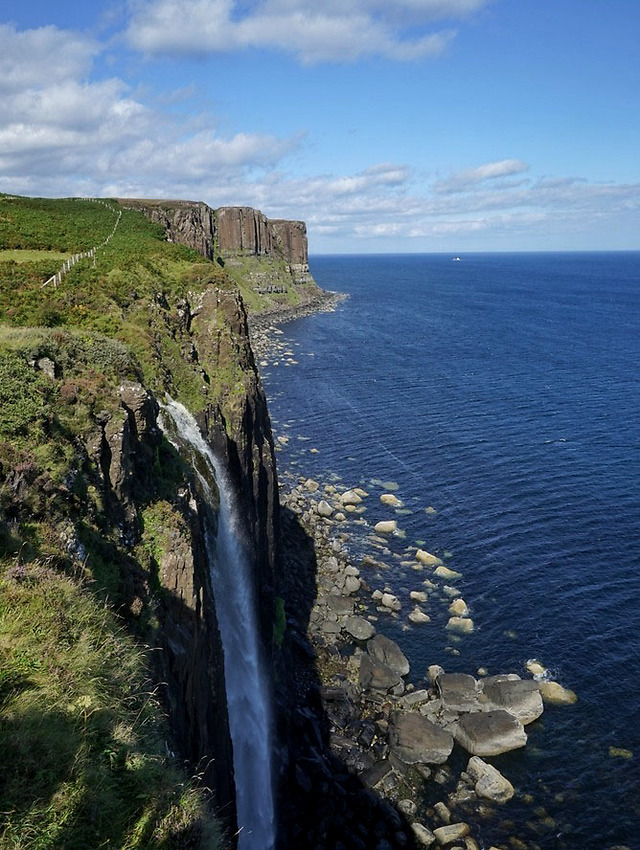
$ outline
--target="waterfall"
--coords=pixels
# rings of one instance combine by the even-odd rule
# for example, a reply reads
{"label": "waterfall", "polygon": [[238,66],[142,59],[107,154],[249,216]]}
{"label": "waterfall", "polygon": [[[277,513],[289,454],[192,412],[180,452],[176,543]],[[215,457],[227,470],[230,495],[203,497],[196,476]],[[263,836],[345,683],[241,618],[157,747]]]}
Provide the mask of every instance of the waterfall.
{"label": "waterfall", "polygon": [[258,633],[258,622],[249,560],[243,540],[237,504],[225,469],[203,437],[193,416],[178,402],[170,400],[162,407],[161,426],[170,442],[190,461],[209,505],[214,506],[216,487],[219,494],[218,528],[216,534],[208,517],[205,523],[205,542],[211,573],[217,617],[223,647],[226,690],[235,779],[239,850],[272,850],[275,840],[271,761],[271,734],[269,689],[264,670]]}

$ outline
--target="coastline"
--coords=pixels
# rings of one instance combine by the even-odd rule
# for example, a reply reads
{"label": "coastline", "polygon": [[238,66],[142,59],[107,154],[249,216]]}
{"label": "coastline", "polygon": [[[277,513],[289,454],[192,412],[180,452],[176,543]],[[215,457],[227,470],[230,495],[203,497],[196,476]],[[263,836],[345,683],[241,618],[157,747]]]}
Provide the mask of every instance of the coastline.
{"label": "coastline", "polygon": [[[535,677],[533,668],[525,678],[513,673],[488,676],[484,669],[462,674],[447,674],[439,658],[425,671],[412,671],[400,645],[384,636],[386,622],[402,620],[411,629],[434,629],[443,614],[430,617],[441,604],[447,606],[447,630],[457,641],[474,631],[468,608],[455,584],[460,577],[437,556],[415,546],[403,546],[402,561],[416,571],[410,611],[393,591],[394,574],[383,561],[390,560],[389,541],[401,539],[394,519],[380,525],[368,523],[363,514],[378,495],[376,517],[384,507],[394,509],[393,493],[372,493],[331,480],[317,481],[304,477],[304,470],[279,465],[281,507],[285,519],[285,563],[290,577],[300,567],[300,552],[286,529],[296,524],[312,543],[316,593],[305,606],[294,580],[284,594],[289,637],[311,659],[321,682],[317,696],[321,717],[330,726],[329,756],[402,817],[407,838],[420,848],[443,844],[475,850],[483,830],[481,822],[515,814],[507,806],[504,813],[497,811],[518,792],[486,758],[523,747],[528,739],[523,727],[538,718],[543,712],[544,671]],[[274,325],[284,320],[268,318],[260,327],[261,357],[273,356],[273,364],[295,365],[288,343]],[[503,724],[502,734],[477,747],[465,731],[465,724],[496,715]],[[493,850],[512,845],[525,848],[531,846],[514,822],[507,831],[499,830]],[[296,779],[311,790],[318,806],[322,807],[317,764]],[[526,799],[527,819],[540,820],[540,829],[550,829],[549,816]],[[369,554],[351,554],[354,539],[368,544]],[[283,450],[294,433],[276,437],[276,448]],[[387,570],[384,587],[372,590],[382,571]],[[308,622],[299,616],[300,610],[308,610]],[[407,723],[421,728],[406,730]],[[391,847],[403,846],[389,839]],[[382,654],[375,649],[382,643]]]}

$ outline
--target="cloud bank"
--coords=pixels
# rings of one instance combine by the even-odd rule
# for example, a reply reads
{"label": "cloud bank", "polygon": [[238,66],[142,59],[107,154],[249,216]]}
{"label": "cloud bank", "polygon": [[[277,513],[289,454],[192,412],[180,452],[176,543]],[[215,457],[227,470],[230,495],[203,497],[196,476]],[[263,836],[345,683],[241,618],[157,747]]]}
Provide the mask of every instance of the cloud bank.
{"label": "cloud bank", "polygon": [[441,55],[456,33],[451,27],[432,30],[435,21],[452,22],[479,10],[488,4],[489,0],[339,0],[325,0],[321,3],[310,0],[266,0],[244,3],[227,0],[144,0],[133,5],[127,35],[130,45],[148,55],[169,54],[178,56],[222,53],[249,48],[271,49],[291,54],[304,64],[353,61],[366,56],[377,56],[398,61],[409,61]]}

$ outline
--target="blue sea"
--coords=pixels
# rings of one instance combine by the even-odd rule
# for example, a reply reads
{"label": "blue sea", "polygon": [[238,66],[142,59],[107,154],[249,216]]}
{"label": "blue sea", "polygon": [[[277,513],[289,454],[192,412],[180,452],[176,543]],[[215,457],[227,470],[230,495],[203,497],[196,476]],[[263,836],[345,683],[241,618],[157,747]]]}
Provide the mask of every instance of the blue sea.
{"label": "blue sea", "polygon": [[[448,616],[444,599],[424,606],[432,623],[408,627],[406,617],[381,619],[377,628],[400,642],[411,660],[413,681],[423,679],[427,665],[439,662],[449,672],[525,673],[526,660],[538,658],[558,682],[576,692],[579,702],[569,707],[547,707],[541,719],[529,727],[528,748],[494,760],[516,787],[519,795],[493,818],[474,826],[484,845],[509,846],[509,837],[517,837],[529,848],[640,848],[640,253],[503,254],[441,255],[323,256],[312,257],[311,270],[320,287],[349,294],[336,310],[282,325],[284,342],[295,355],[262,370],[276,434],[290,437],[278,460],[285,488],[291,473],[367,489],[367,523],[394,517],[405,536],[389,540],[388,569],[362,573],[373,588],[388,584],[403,601],[403,615],[409,612],[408,594],[424,577],[401,563],[404,548],[418,544],[446,559],[447,565],[463,575],[457,584],[469,606],[476,631],[456,639],[444,629]],[[393,485],[405,508],[398,514],[380,503],[379,495]],[[371,528],[353,524],[354,549],[364,551]]]}

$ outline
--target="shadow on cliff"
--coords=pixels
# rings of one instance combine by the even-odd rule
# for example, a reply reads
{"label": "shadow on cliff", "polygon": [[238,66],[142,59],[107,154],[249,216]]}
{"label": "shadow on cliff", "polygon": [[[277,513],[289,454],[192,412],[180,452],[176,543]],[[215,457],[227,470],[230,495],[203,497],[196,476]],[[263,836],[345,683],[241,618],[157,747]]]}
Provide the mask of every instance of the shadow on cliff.
{"label": "shadow on cliff", "polygon": [[[277,677],[286,678],[288,703],[280,706],[280,738],[288,741],[288,757],[281,783],[279,850],[303,847],[313,850],[391,850],[417,847],[409,822],[394,806],[365,784],[359,775],[371,776],[375,764],[384,757],[384,743],[376,743],[376,715],[372,709],[364,718],[358,689],[346,680],[336,682],[336,686],[326,687],[321,682],[316,651],[307,638],[310,615],[316,599],[317,562],[314,542],[301,525],[296,514],[287,508],[281,508],[282,550],[282,593],[286,600],[287,626]],[[331,665],[331,654],[338,660],[339,649],[331,646],[321,650],[329,655],[322,665]]]}

